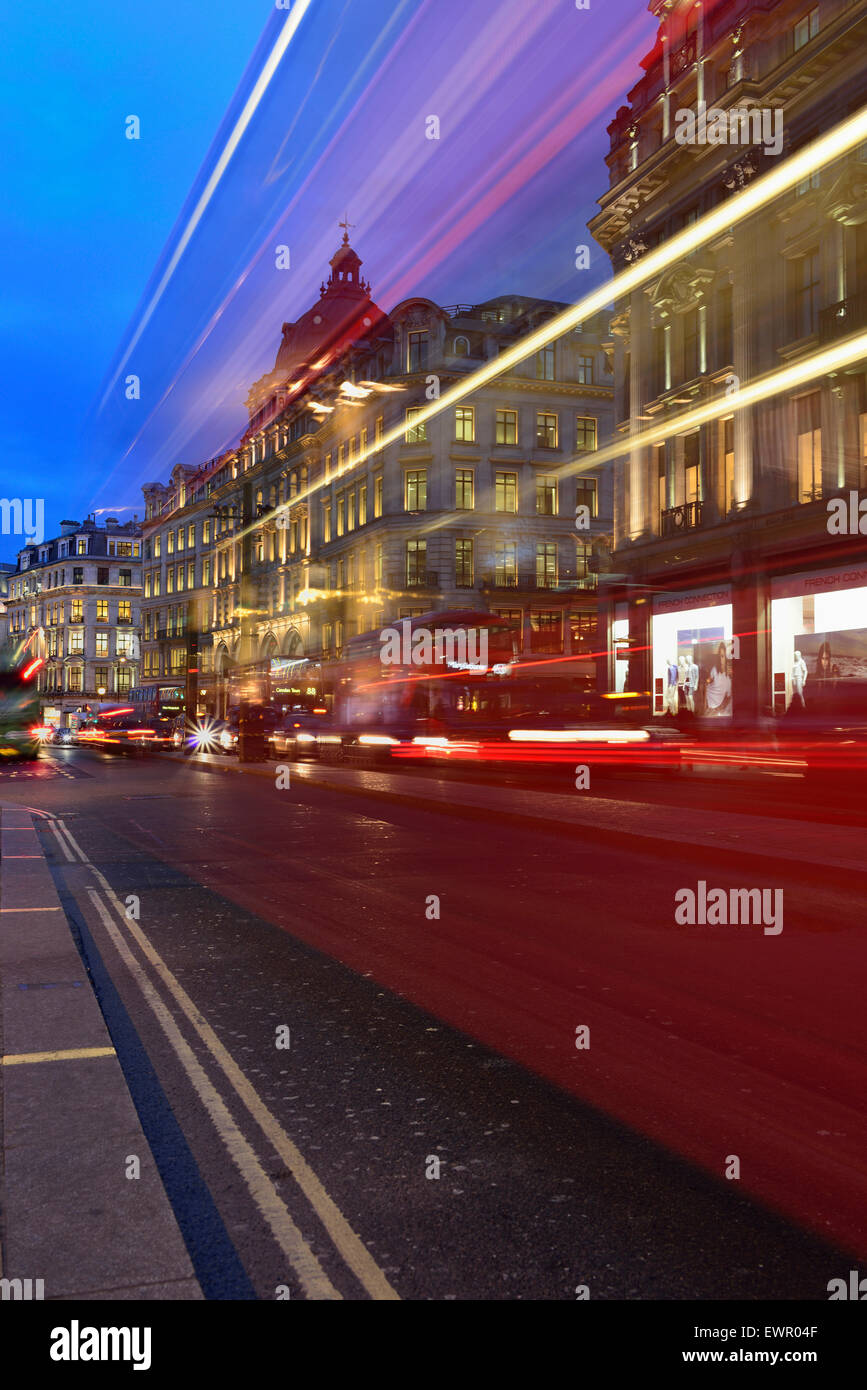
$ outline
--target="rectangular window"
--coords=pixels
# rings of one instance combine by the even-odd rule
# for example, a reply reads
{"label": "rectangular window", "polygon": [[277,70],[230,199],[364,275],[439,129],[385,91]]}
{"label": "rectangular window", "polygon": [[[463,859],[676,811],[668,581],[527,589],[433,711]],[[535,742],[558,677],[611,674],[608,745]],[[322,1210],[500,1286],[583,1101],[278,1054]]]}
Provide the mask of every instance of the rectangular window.
{"label": "rectangular window", "polygon": [[323,506],[323,540],[326,544],[331,541],[331,504],[326,502]]}
{"label": "rectangular window", "polygon": [[411,407],[406,409],[405,422],[405,443],[412,443],[423,442],[427,440],[427,430],[426,421],[417,425],[413,423],[422,411],[424,407]]}
{"label": "rectangular window", "polygon": [[472,470],[466,469],[457,469],[455,475],[455,508],[461,510],[471,510],[474,506],[474,475]]}
{"label": "rectangular window", "polygon": [[571,645],[574,654],[583,651],[588,653],[592,651],[597,641],[597,617],[596,613],[578,612],[570,612],[569,617],[569,622]]}
{"label": "rectangular window", "polygon": [[152,579],[151,572],[146,572],[144,579],[144,597],[151,597],[152,585]]}
{"label": "rectangular window", "polygon": [[175,572],[173,567],[169,567],[167,571],[167,593],[170,594],[174,593],[174,588]]}
{"label": "rectangular window", "polygon": [[203,522],[202,539],[203,544],[209,544],[211,540],[211,520],[206,518]]}
{"label": "rectangular window", "polygon": [[467,588],[472,588],[474,583],[473,558],[473,539],[455,539],[455,565],[456,587]]}
{"label": "rectangular window", "polygon": [[193,549],[195,548],[195,538],[196,528],[195,523],[188,523],[187,542],[188,548]]}
{"label": "rectangular window", "polygon": [[84,571],[83,567],[74,566],[72,572],[72,581],[73,585],[81,585],[84,581]]}
{"label": "rectangular window", "polygon": [[802,503],[812,502],[822,497],[822,465],[821,448],[820,393],[814,392],[795,401],[798,462],[798,500]]}
{"label": "rectangular window", "polygon": [[177,540],[176,547],[178,551],[184,550],[184,529],[182,526],[177,528]]}
{"label": "rectangular window", "polygon": [[161,590],[161,576],[160,571],[155,571],[153,579],[153,596],[155,597],[160,596]]}
{"label": "rectangular window", "polygon": [[538,412],[537,417],[536,443],[538,447],[558,448],[558,416],[552,413]]}
{"label": "rectangular window", "polygon": [[495,510],[498,512],[517,513],[517,474],[513,472],[505,472],[497,471],[495,475]]}
{"label": "rectangular window", "polygon": [[109,620],[109,605],[108,600],[97,600],[96,605],[96,621],[99,623],[107,623]]}
{"label": "rectangular window", "polygon": [[108,585],[109,583],[110,574],[109,567],[97,567],[97,583],[100,585]]}
{"label": "rectangular window", "polygon": [[536,512],[540,515],[552,516],[557,514],[557,481],[555,477],[550,475],[536,475]]}
{"label": "rectangular window", "polygon": [[128,569],[121,569],[118,573],[118,580],[119,586],[126,587],[132,587],[132,571]]}
{"label": "rectangular window", "polygon": [[576,379],[579,384],[589,385],[593,383],[593,355],[580,355],[577,360],[577,372]]}
{"label": "rectangular window", "polygon": [[409,332],[407,342],[407,372],[414,372],[423,371],[427,364],[428,352],[428,334],[426,330]]}
{"label": "rectangular window", "polygon": [[161,543],[162,539],[161,535],[157,535],[154,539],[154,558],[160,558],[161,554]]}
{"label": "rectangular window", "polygon": [[83,620],[83,601],[78,599],[70,601],[70,612],[69,621],[72,623],[81,623]]}
{"label": "rectangular window", "polygon": [[728,417],[721,422],[722,432],[722,454],[723,513],[727,514],[733,510],[735,505],[734,435],[734,417]]}
{"label": "rectangular window", "polygon": [[689,380],[697,376],[699,372],[699,310],[695,308],[682,316],[683,328],[683,380]]}
{"label": "rectangular window", "polygon": [[356,494],[353,488],[347,495],[347,530],[350,532],[355,529],[356,521]]}
{"label": "rectangular window", "polygon": [[588,506],[590,518],[598,516],[598,504],[597,479],[580,475],[576,481],[576,506]]}
{"label": "rectangular window", "polygon": [[340,537],[344,535],[345,527],[345,499],[343,493],[337,497],[336,507],[337,507],[336,515],[337,521],[337,536]]}
{"label": "rectangular window", "polygon": [[798,339],[812,335],[817,331],[818,323],[820,283],[819,252],[817,248],[813,248],[804,255],[789,262],[789,280],[793,338]]}
{"label": "rectangular window", "polygon": [[131,606],[131,602],[127,600],[118,600],[118,623],[129,623],[132,621]]}
{"label": "rectangular window", "polygon": [[383,474],[375,476],[374,483],[374,517],[379,519],[383,514]]}
{"label": "rectangular window", "polygon": [[684,437],[684,480],[685,502],[690,506],[703,500],[701,495],[700,458],[700,433],[696,431]]}
{"label": "rectangular window", "polygon": [[116,688],[119,695],[126,694],[130,691],[132,684],[132,670],[127,666],[121,666],[117,669],[116,676]]}
{"label": "rectangular window", "polygon": [[187,567],[187,588],[191,589],[195,588],[195,561],[189,561]]}
{"label": "rectangular window", "polygon": [[406,581],[408,586],[415,586],[424,584],[426,575],[426,540],[408,540],[406,544]]}
{"label": "rectangular window", "polygon": [[129,657],[133,654],[134,644],[134,636],[131,632],[123,631],[116,634],[116,655],[123,656]]}
{"label": "rectangular window", "polygon": [[381,447],[384,434],[384,416],[380,416],[376,418],[375,425],[375,443],[377,447]]}
{"label": "rectangular window", "polygon": [[82,670],[78,667],[73,667],[68,669],[68,685],[67,687],[70,692],[79,693],[82,691]]}
{"label": "rectangular window", "polygon": [[555,351],[553,343],[544,347],[537,352],[535,361],[536,369],[536,378],[542,380],[555,380]]}
{"label": "rectangular window", "polygon": [[495,547],[495,582],[498,587],[517,587],[517,547],[515,542],[496,542]]}
{"label": "rectangular window", "polygon": [[455,411],[455,439],[462,442],[473,442],[475,438],[474,421],[474,407],[457,407]]}
{"label": "rectangular window", "polygon": [[416,470],[405,473],[405,511],[426,511],[427,501],[427,470]]}
{"label": "rectangular window", "polygon": [[80,555],[86,555],[88,550],[87,538],[80,538],[77,540],[76,553]]}
{"label": "rectangular window", "polygon": [[555,587],[557,582],[557,547],[555,542],[541,542],[536,544],[536,582],[538,587]]}
{"label": "rectangular window", "polygon": [[341,443],[338,447],[337,452],[337,463],[338,473],[342,472],[344,466],[345,456],[345,444]]}
{"label": "rectangular window", "polygon": [[205,557],[203,561],[202,575],[204,587],[209,587],[211,583],[211,561],[210,557]]}
{"label": "rectangular window", "polygon": [[360,446],[361,454],[364,455],[368,448],[369,430],[367,426],[363,426],[360,431]]}
{"label": "rectangular window", "polygon": [[380,543],[376,545],[374,555],[374,579],[375,587],[380,588],[383,582],[383,545]]}
{"label": "rectangular window", "polygon": [[84,650],[84,631],[76,629],[69,632],[68,639],[68,650],[69,654],[83,654]]}
{"label": "rectangular window", "polygon": [[495,442],[499,445],[516,445],[518,441],[518,411],[508,409],[496,410],[495,431]]}
{"label": "rectangular window", "polygon": [[109,689],[109,674],[108,667],[104,666],[97,666],[94,670],[95,687],[98,694],[100,691],[107,693]]}
{"label": "rectangular window", "polygon": [[814,7],[794,25],[793,34],[793,51],[797,52],[804,47],[817,35],[819,27],[819,18],[818,7]]}
{"label": "rectangular window", "polygon": [[368,487],[366,481],[360,485],[359,494],[358,521],[360,526],[364,526],[367,522],[367,497]]}
{"label": "rectangular window", "polygon": [[95,657],[109,657],[109,633],[100,631],[95,633]]}
{"label": "rectangular window", "polygon": [[532,652],[543,653],[557,653],[563,651],[562,626],[562,616],[559,610],[551,611],[530,611],[530,647]]}

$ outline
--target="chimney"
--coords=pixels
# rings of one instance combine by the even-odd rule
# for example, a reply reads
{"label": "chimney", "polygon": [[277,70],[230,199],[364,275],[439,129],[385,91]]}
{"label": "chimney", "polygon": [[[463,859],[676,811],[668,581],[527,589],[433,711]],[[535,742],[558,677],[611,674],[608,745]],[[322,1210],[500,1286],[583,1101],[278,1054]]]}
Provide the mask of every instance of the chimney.
{"label": "chimney", "polygon": [[80,529],[80,524],[78,521],[70,520],[64,520],[60,522],[62,536],[68,536]]}

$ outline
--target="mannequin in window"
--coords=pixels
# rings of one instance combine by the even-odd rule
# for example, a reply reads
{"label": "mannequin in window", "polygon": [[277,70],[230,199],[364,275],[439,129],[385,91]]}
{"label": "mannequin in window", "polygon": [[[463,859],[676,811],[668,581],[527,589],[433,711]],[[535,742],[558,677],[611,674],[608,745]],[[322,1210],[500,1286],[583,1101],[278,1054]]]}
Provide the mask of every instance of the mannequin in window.
{"label": "mannequin in window", "polygon": [[678,712],[681,713],[687,710],[688,706],[687,700],[688,690],[688,662],[687,657],[683,654],[678,655]]}
{"label": "mannequin in window", "polygon": [[670,655],[666,660],[667,677],[666,690],[666,708],[669,715],[676,716],[678,712],[678,665]]}
{"label": "mannequin in window", "polygon": [[692,654],[687,661],[687,671],[686,692],[687,708],[690,713],[695,713],[695,703],[699,688],[700,671]]}
{"label": "mannequin in window", "polygon": [[792,696],[791,707],[805,709],[804,689],[808,674],[806,663],[803,659],[800,650],[795,650],[794,655],[792,673]]}
{"label": "mannequin in window", "polygon": [[717,651],[715,659],[706,682],[706,711],[708,715],[719,716],[730,712],[732,687],[726,646],[725,642],[720,642]]}

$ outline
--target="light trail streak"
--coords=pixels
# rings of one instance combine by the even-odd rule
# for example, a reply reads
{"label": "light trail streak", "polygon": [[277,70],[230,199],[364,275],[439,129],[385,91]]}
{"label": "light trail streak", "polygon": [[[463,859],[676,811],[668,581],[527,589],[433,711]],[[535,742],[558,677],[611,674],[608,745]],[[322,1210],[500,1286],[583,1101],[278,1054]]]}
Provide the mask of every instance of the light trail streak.
{"label": "light trail streak", "polygon": [[103,409],[113,388],[137,345],[202,218],[231,160],[300,24],[313,0],[296,0],[243,108],[179,240],[177,245],[131,340],[102,397],[99,409]]}
{"label": "light trail streak", "polygon": [[[793,155],[756,182],[747,187],[617,275],[468,376],[430,404],[420,407],[412,422],[415,429],[493,381],[616,300],[621,299],[676,262],[755,213],[815,172],[867,140],[867,106]],[[407,425],[402,423],[385,432],[382,438],[332,474],[330,481],[336,481],[403,436]],[[322,483],[317,481],[269,514],[270,520],[320,491]],[[636,445],[627,438],[623,440],[612,457],[620,456]],[[233,534],[236,541],[258,528],[258,521]],[[727,397],[728,407],[737,399],[746,405],[744,387],[738,397]],[[599,466],[599,454],[586,467]],[[668,420],[667,429],[673,427],[674,419]]]}

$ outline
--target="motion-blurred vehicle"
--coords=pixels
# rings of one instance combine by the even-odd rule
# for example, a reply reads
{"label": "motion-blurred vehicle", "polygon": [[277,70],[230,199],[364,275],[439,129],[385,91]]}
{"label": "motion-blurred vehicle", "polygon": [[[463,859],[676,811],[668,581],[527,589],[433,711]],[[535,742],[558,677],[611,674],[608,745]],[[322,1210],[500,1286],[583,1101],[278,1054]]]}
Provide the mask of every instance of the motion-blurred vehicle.
{"label": "motion-blurred vehicle", "polygon": [[332,723],[325,708],[291,711],[274,729],[268,738],[273,757],[289,757],[295,759],[320,757],[320,738],[332,731]]}
{"label": "motion-blurred vehicle", "polygon": [[77,741],[76,731],[70,727],[62,727],[57,730],[55,740],[56,744],[60,746],[74,746]]}
{"label": "motion-blurred vehicle", "polygon": [[40,697],[34,677],[44,662],[38,658],[28,659],[25,651],[19,647],[0,670],[0,757],[4,760],[14,758],[38,758],[42,741],[41,730],[45,728],[41,720]]}
{"label": "motion-blurred vehicle", "polygon": [[98,715],[89,717],[79,728],[77,738],[79,745],[98,748],[102,750],[142,754],[151,746],[157,746],[164,741],[164,735],[159,729],[157,720],[139,715],[132,708],[122,707],[117,709],[101,711]]}

